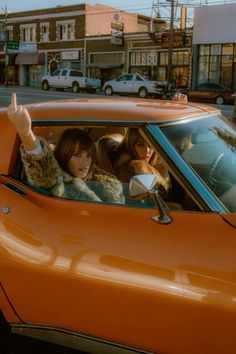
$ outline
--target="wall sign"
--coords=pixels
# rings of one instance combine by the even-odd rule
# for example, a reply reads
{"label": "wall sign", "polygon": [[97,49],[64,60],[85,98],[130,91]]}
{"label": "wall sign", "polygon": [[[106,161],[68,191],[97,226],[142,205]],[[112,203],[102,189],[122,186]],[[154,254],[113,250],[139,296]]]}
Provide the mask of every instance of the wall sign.
{"label": "wall sign", "polygon": [[[185,45],[185,33],[183,32],[174,32],[173,35],[173,47],[175,48],[184,47]],[[163,33],[162,36],[161,44],[162,48],[169,48],[170,38],[170,33]]]}

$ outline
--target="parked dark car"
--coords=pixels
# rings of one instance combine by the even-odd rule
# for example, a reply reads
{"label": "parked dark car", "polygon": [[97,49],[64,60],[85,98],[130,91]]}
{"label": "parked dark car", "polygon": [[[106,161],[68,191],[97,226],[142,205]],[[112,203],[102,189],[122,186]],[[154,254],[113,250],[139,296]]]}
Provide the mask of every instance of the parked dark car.
{"label": "parked dark car", "polygon": [[218,83],[212,83],[208,82],[206,83],[202,83],[197,86],[194,88],[190,88],[182,89],[181,92],[187,95],[189,101],[197,100],[200,101],[204,101],[213,102],[217,104],[226,104],[224,103],[233,104],[234,102],[234,95],[232,95],[236,92],[234,90],[223,85]]}

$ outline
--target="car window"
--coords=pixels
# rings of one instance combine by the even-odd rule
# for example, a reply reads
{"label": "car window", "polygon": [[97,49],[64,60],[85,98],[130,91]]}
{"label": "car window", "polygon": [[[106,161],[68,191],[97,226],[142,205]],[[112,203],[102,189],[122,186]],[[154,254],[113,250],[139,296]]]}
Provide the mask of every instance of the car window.
{"label": "car window", "polygon": [[197,88],[197,89],[202,90],[203,90],[208,88],[207,84],[203,83],[204,84],[200,84]]}
{"label": "car window", "polygon": [[211,84],[211,89],[216,90],[224,91],[224,88],[221,86],[217,84]]}
{"label": "car window", "polygon": [[119,81],[128,81],[132,80],[132,75],[124,75],[120,77],[116,80]]}
{"label": "car window", "polygon": [[50,75],[55,76],[61,75],[60,74],[60,70],[57,70],[55,71]]}
{"label": "car window", "polygon": [[[181,127],[173,127],[165,128],[165,132],[174,145],[181,153],[184,159],[196,172],[199,176],[221,202],[232,212],[236,212],[235,196],[230,195],[230,191],[236,191],[236,133],[232,123],[225,119],[218,117],[213,117],[210,119],[202,120],[200,125],[198,121],[194,121],[185,125],[184,129],[186,133],[180,140],[180,135],[182,134]],[[183,142],[184,140],[188,142],[183,149],[180,149],[181,141]]]}
{"label": "car window", "polygon": [[67,70],[62,70],[62,74],[60,75],[65,76],[67,75]]}
{"label": "car window", "polygon": [[138,75],[136,77],[136,81],[144,81],[144,79]]}
{"label": "car window", "polygon": [[[67,199],[79,201],[88,201],[97,203],[120,204],[131,207],[144,208],[155,208],[154,200],[150,197],[145,200],[134,200],[129,197],[129,183],[121,181],[119,182],[107,181],[106,178],[101,182],[90,180],[86,184],[93,191],[98,191],[99,199],[101,196],[101,200],[97,200],[92,197],[91,198],[86,194],[81,193],[78,199],[75,194],[75,190],[74,186],[67,191],[63,191],[64,185],[57,185],[52,191],[51,187],[46,187],[37,185],[27,178],[22,162],[20,169],[17,163],[17,170],[15,174],[21,181],[29,186],[37,192],[52,197],[58,197],[63,199]],[[94,142],[97,150],[95,154],[99,154],[98,145],[98,140],[104,136],[125,135],[128,127],[114,126],[103,126],[99,127],[87,126],[37,126],[33,128],[34,132],[38,137],[42,137],[47,141],[52,152],[53,152],[57,141],[65,129],[72,128],[78,128],[86,131]],[[167,203],[167,207],[183,209],[181,205],[183,193],[182,188],[179,188],[178,183],[172,179],[172,181],[175,191],[178,189],[178,195],[165,192],[161,187],[161,195],[163,201]],[[110,198],[109,194],[104,198],[102,198],[103,192],[111,189],[113,188],[121,193],[118,198]],[[117,181],[119,177],[115,176],[115,172],[107,169],[105,165],[100,165],[99,155],[97,155],[97,161],[98,167],[102,169],[106,174],[111,174],[116,177],[115,181]],[[160,166],[165,163],[160,160],[157,165]],[[138,173],[151,173],[143,171]],[[47,169],[47,176],[50,175]],[[119,198],[121,194],[123,198]]]}

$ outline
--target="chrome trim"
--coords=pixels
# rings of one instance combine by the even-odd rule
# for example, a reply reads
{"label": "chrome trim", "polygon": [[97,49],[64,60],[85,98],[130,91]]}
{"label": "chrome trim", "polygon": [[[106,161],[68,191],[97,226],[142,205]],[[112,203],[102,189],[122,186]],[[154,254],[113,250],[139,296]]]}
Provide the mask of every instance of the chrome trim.
{"label": "chrome trim", "polygon": [[12,191],[18,195],[25,196],[27,194],[24,189],[22,189],[18,186],[13,183],[14,182],[5,181],[3,184],[4,188],[5,188]]}
{"label": "chrome trim", "polygon": [[11,328],[11,332],[16,334],[41,340],[71,348],[79,350],[93,354],[157,354],[159,353],[150,352],[146,351],[120,344],[108,341],[94,337],[71,331],[59,328],[49,326],[24,324],[10,324]]}

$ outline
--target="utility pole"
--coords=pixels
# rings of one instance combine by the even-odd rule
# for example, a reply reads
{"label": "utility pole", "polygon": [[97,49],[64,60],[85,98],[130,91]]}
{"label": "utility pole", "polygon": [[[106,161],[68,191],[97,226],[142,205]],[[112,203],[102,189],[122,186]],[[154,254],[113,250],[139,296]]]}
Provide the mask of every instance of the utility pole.
{"label": "utility pole", "polygon": [[5,71],[6,69],[5,74],[5,84],[6,88],[8,85],[8,64],[9,60],[8,51],[8,35],[7,22],[8,18],[7,17],[8,13],[7,10],[7,6],[5,6]]}
{"label": "utility pole", "polygon": [[7,27],[8,17],[7,6],[4,7],[6,8],[0,7],[0,9],[4,11],[4,16],[5,14],[4,21],[1,22],[4,24],[4,31],[3,29],[4,37],[4,42],[5,60],[5,86],[8,86],[8,63],[9,59],[8,54],[8,50],[7,46],[8,42],[8,32]]}
{"label": "utility pole", "polygon": [[173,50],[174,24],[174,10],[175,0],[165,0],[169,2],[170,2],[171,9],[170,16],[170,22],[169,37],[169,41],[168,60],[168,64],[167,81],[168,89],[169,91],[171,86],[172,80],[172,62]]}

